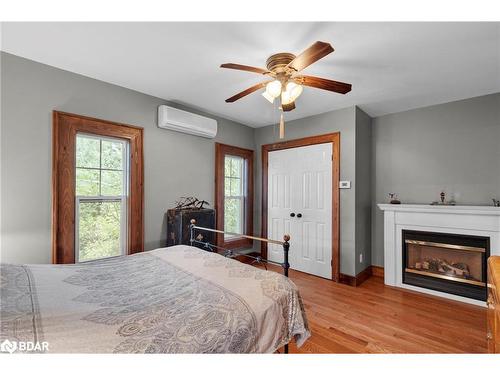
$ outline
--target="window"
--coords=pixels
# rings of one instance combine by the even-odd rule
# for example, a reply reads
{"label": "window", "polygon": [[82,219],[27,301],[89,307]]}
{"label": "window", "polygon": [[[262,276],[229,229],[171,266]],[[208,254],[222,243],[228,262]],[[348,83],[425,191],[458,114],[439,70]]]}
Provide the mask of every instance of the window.
{"label": "window", "polygon": [[52,231],[52,262],[58,264],[79,262],[139,252],[144,250],[143,161],[143,128],[72,114],[53,111]]}
{"label": "window", "polygon": [[76,176],[75,185],[76,193],[75,216],[76,220],[75,251],[76,262],[81,262],[126,254],[128,175],[128,142],[117,138],[99,137],[83,134],[77,134],[76,141]]}
{"label": "window", "polygon": [[[225,155],[224,164],[224,231],[235,233],[245,233],[245,227],[244,206],[245,200],[245,182],[244,177],[245,159],[239,156]],[[225,234],[225,239],[230,238],[234,238],[235,234]]]}
{"label": "window", "polygon": [[218,235],[217,243],[221,246],[232,248],[251,246],[251,241],[238,235],[243,234],[253,235],[253,151],[232,146],[216,143],[216,199],[217,229],[226,231],[231,233]]}

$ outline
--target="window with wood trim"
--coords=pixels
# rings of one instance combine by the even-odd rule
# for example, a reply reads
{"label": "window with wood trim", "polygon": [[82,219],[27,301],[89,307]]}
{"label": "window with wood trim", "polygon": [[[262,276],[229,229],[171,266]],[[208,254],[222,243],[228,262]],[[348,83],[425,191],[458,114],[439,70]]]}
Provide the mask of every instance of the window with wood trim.
{"label": "window with wood trim", "polygon": [[217,222],[217,229],[230,233],[217,235],[217,245],[230,248],[252,247],[252,241],[244,238],[238,234],[253,235],[253,163],[254,151],[233,146],[216,143],[216,157],[215,180],[216,184],[215,193],[215,203]]}
{"label": "window with wood trim", "polygon": [[143,128],[54,111],[53,118],[53,170],[52,249],[53,263],[72,263],[109,257],[143,251]]}
{"label": "window with wood trim", "polygon": [[81,262],[126,254],[128,221],[126,216],[129,191],[128,187],[129,175],[129,140],[77,133],[76,142],[76,173],[75,242],[75,262]]}

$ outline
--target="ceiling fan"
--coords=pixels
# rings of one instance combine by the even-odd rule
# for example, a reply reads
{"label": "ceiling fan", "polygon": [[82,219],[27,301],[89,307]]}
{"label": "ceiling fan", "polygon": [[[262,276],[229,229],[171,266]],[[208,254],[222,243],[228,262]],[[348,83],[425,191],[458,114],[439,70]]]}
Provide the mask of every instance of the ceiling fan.
{"label": "ceiling fan", "polygon": [[[328,43],[317,41],[297,56],[290,53],[279,53],[271,55],[266,62],[267,69],[231,63],[222,64],[221,68],[240,70],[261,74],[270,78],[270,79],[252,86],[241,92],[227,99],[226,102],[231,103],[244,97],[260,89],[265,88],[265,90],[262,94],[269,102],[274,103],[275,98],[280,101],[280,108],[284,113],[295,109],[295,100],[299,97],[303,90],[303,86],[307,86],[335,92],[345,94],[351,91],[351,84],[317,77],[300,74],[302,70],[334,51],[333,47]],[[284,127],[283,114],[282,112],[280,123],[280,138],[284,138]]]}

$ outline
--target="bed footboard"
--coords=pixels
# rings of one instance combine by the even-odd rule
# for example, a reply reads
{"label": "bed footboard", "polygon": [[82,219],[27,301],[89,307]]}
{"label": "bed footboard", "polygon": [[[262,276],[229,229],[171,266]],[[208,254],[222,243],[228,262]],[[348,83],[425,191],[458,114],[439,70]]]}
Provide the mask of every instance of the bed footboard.
{"label": "bed footboard", "polygon": [[[239,253],[237,255],[246,257],[254,260],[254,262],[277,265],[283,268],[283,273],[287,278],[289,275],[289,270],[290,266],[289,262],[290,236],[289,234],[284,234],[283,241],[258,237],[223,231],[215,229],[202,227],[196,225],[196,220],[192,219],[190,223],[190,242],[191,246],[196,243],[204,246],[207,250],[214,251],[217,249],[224,251],[223,255],[227,257],[234,257],[235,254],[232,250],[224,248],[208,242],[201,241],[196,239],[195,234],[196,230],[212,232],[222,234],[236,235],[245,238],[258,241],[281,245],[283,248],[283,263],[273,261],[257,256],[252,256],[247,254]],[[288,343],[284,347],[284,353],[286,354],[289,352]]]}

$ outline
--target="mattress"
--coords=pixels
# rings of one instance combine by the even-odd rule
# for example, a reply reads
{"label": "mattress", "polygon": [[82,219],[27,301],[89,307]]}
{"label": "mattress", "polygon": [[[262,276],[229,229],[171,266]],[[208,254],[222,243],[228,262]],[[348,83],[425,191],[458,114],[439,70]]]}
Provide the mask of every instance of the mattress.
{"label": "mattress", "polygon": [[300,294],[293,282],[281,274],[263,270],[193,247],[180,245],[131,255],[72,265],[1,265],[0,306],[1,331],[0,342],[19,343],[32,342],[31,350],[54,353],[272,353],[294,338],[299,347],[310,335]]}

